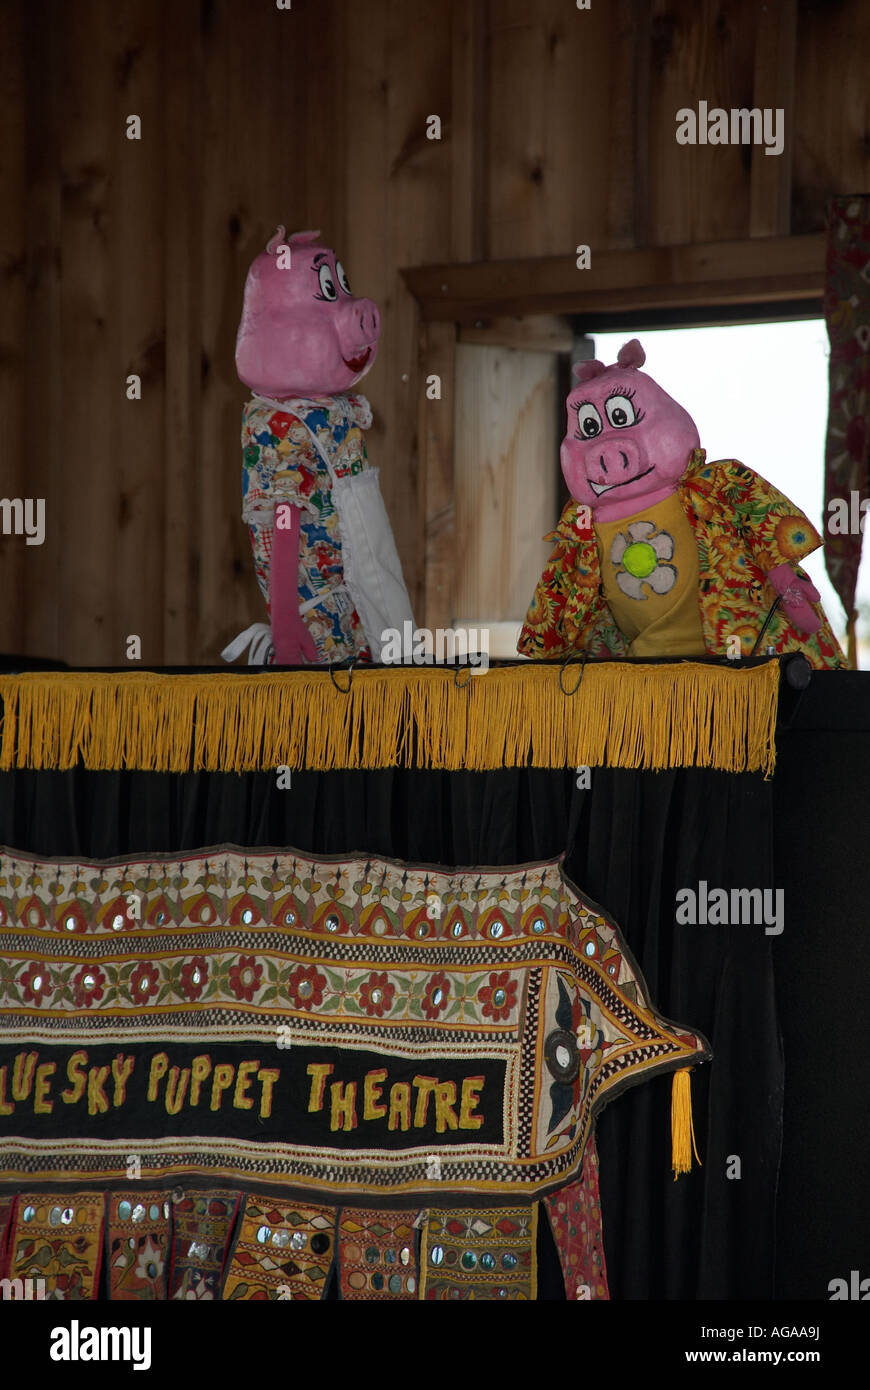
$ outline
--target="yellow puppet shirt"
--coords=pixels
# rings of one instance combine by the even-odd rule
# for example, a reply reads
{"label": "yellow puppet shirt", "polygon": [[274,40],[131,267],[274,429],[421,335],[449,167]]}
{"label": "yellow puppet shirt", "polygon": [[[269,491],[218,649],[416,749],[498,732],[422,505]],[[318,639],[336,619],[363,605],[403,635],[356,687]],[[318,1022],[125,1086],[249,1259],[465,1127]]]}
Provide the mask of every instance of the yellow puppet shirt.
{"label": "yellow puppet shirt", "polygon": [[627,519],[594,524],[604,596],[617,627],[629,642],[628,655],[634,657],[654,656],[697,657],[706,654],[698,601],[699,564],[696,537],[676,493]]}

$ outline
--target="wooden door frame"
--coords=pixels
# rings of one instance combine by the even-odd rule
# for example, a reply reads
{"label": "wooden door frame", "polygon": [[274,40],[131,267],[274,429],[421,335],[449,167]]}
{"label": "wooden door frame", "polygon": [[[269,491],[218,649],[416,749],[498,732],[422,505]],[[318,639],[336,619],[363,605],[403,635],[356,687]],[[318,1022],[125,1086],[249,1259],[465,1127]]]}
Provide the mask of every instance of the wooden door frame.
{"label": "wooden door frame", "polygon": [[[590,269],[578,270],[574,256],[468,262],[407,268],[400,271],[420,310],[421,385],[419,418],[420,518],[424,568],[420,589],[423,624],[431,628],[450,625],[454,604],[453,559],[455,542],[454,449],[455,352],[457,339],[520,346],[516,316],[536,316],[539,321],[529,343],[550,351],[564,351],[567,315],[607,315],[761,305],[817,303],[823,295],[826,242],[824,233],[805,236],[752,237],[742,240],[594,253]],[[434,375],[440,379],[440,398],[430,399],[425,386]]]}

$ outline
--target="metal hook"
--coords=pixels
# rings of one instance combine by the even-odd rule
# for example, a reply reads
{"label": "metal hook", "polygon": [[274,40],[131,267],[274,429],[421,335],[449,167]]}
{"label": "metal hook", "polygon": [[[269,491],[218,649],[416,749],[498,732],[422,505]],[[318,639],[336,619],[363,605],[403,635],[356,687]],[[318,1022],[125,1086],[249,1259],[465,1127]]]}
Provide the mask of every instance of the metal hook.
{"label": "metal hook", "polygon": [[472,674],[470,666],[467,668],[468,672],[467,678],[461,682],[457,679],[460,673],[464,668],[457,666],[454,672],[454,684],[457,689],[463,689],[469,684],[472,677]]}
{"label": "metal hook", "polygon": [[[329,666],[330,678],[335,688],[343,695],[348,695],[351,687],[353,672],[357,662],[358,654],[356,654],[347,662],[336,663]],[[343,689],[335,679],[334,673],[336,669],[341,669],[347,667],[349,675],[348,686]]]}
{"label": "metal hook", "polygon": [[750,658],[755,656],[761,642],[782,600],[782,596],[777,596],[770,608],[760,631],[756,639],[750,654]]}
{"label": "metal hook", "polygon": [[582,682],[585,671],[585,666],[587,658],[587,653],[584,649],[582,656],[580,677],[572,690],[566,690],[563,681],[563,674],[568,665],[577,660],[575,656],[570,656],[561,664],[559,672],[559,682],[562,693],[569,697],[574,695]]}

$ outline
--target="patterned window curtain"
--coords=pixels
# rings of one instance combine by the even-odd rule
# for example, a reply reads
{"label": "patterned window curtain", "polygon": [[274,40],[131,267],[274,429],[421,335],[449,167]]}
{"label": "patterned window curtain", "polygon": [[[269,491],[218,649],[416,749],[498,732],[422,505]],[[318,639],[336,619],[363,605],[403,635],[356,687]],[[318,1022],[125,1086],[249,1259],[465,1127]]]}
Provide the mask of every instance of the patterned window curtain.
{"label": "patterned window curtain", "polygon": [[[828,206],[828,232],[824,310],[830,343],[829,382],[829,413],[825,455],[825,525],[824,548],[826,569],[848,617],[848,651],[850,667],[857,668],[855,596],[863,536],[855,523],[861,502],[870,496],[868,477],[868,449],[870,418],[870,195],[853,195],[832,199]],[[848,524],[834,525],[838,508],[850,519]]]}

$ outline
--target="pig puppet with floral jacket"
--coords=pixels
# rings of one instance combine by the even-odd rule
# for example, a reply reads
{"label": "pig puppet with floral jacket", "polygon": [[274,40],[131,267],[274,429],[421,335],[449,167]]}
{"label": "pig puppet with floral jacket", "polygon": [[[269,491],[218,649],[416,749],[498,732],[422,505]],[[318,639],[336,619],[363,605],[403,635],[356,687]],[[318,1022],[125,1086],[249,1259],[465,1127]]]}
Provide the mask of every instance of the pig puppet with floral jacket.
{"label": "pig puppet with floral jacket", "polygon": [[340,260],[315,232],[299,232],[286,239],[281,225],[248,271],[236,348],[237,374],[253,394],[242,411],[243,520],[248,524],[257,579],[268,608],[270,624],[254,623],[223,651],[225,660],[234,660],[249,646],[249,664],[332,664],[352,658],[380,660],[384,630],[401,630],[412,614],[392,531],[379,489],[378,470],[369,464],[363,435],[373,421],[369,403],[356,387],[375,362],[380,330],[379,312],[372,300],[354,296]]}
{"label": "pig puppet with floral jacket", "polygon": [[562,472],[572,496],[554,533],[555,548],[537,586],[518,644],[519,652],[538,660],[585,652],[589,658],[734,656],[737,637],[741,656],[750,656],[773,605],[777,604],[756,651],[801,651],[815,668],[836,668],[846,664],[819,603],[819,593],[795,563],[821,545],[821,538],[806,517],[776,488],[734,459],[708,463],[692,418],[650,377],[639,370],[646,358],[640,343],[634,339],[621,348],[616,365],[587,360],[574,367],[577,384],[567,399],[568,429],[561,448]]}

